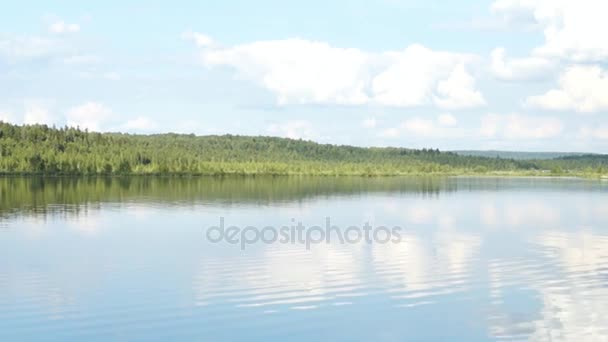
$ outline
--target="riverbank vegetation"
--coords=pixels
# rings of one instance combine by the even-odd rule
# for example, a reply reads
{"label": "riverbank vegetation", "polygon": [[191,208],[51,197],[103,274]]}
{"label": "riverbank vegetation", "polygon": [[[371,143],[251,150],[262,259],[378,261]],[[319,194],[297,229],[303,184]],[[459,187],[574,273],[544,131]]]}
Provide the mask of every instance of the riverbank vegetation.
{"label": "riverbank vegetation", "polygon": [[580,176],[601,177],[608,174],[608,155],[585,155],[546,159],[522,160],[461,155],[432,149],[382,148],[368,148],[322,144],[308,141],[271,137],[260,137],[225,135],[221,136],[201,136],[177,134],[138,135],[90,132],[70,127],[57,128],[44,125],[16,125],[0,122],[0,174],[90,175],[214,175],[237,174],[298,175],[351,175],[374,176],[433,174],[454,175],[527,175]]}

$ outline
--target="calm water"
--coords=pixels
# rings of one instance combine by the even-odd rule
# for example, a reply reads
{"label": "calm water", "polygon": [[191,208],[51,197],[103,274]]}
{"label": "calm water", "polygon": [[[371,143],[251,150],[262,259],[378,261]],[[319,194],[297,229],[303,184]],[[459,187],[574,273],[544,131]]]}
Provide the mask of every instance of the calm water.
{"label": "calm water", "polygon": [[[56,179],[0,178],[0,341],[111,340],[127,341],[174,340],[220,341],[285,339],[306,341],[327,340],[401,341],[406,340],[548,340],[608,341],[608,182],[561,179],[391,178],[257,178],[144,179]],[[208,242],[204,233],[222,217],[233,225],[280,226],[297,220],[309,225],[322,225],[329,216],[334,224],[344,226],[370,224],[404,227],[401,243],[315,244],[309,250],[303,244],[251,244],[243,251],[236,244]]]}

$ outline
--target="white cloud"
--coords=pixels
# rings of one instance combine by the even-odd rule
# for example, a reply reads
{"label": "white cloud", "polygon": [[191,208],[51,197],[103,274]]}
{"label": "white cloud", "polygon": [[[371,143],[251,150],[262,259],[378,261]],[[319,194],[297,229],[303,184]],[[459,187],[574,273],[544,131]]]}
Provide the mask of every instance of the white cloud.
{"label": "white cloud", "polygon": [[557,136],[563,131],[564,125],[559,119],[551,117],[542,117],[528,116],[517,114],[504,115],[494,114],[489,114],[481,118],[480,132],[481,136],[495,138],[501,136],[508,139],[544,139]]}
{"label": "white cloud", "polygon": [[535,10],[535,16],[544,28],[545,44],[536,50],[536,54],[567,58],[577,61],[599,61],[608,57],[608,41],[603,33],[608,32],[608,22],[604,16],[608,11],[608,2],[600,0],[580,0],[576,1],[566,0],[542,0]]}
{"label": "white cloud", "polygon": [[240,77],[256,82],[276,95],[279,104],[337,104],[348,105],[377,104],[387,106],[409,107],[433,104],[446,108],[470,108],[484,104],[482,94],[474,88],[474,80],[464,67],[475,60],[475,56],[431,50],[420,45],[412,45],[401,51],[389,51],[377,53],[366,52],[358,49],[333,47],[326,43],[293,38],[273,41],[261,41],[224,48],[217,47],[202,49],[203,63],[210,67],[226,66],[235,70]]}
{"label": "white cloud", "polygon": [[542,79],[550,75],[556,68],[556,63],[548,59],[540,57],[531,57],[511,59],[506,59],[505,48],[495,48],[491,54],[491,71],[494,77],[500,80],[509,81],[517,81]]}
{"label": "white cloud", "polygon": [[503,48],[496,48],[491,55],[491,72],[497,79],[510,81],[543,79],[556,73],[560,65],[571,65],[561,72],[558,87],[538,96],[529,96],[525,103],[529,106],[549,110],[585,112],[589,113],[608,109],[608,73],[597,66],[583,64],[605,62],[608,58],[608,41],[602,33],[608,31],[608,23],[604,14],[608,12],[608,2],[599,0],[495,0],[491,11],[505,22],[509,22],[511,27],[528,26],[540,30],[544,37],[544,41],[531,51],[531,57],[508,59]]}
{"label": "white cloud", "polygon": [[87,102],[68,111],[66,117],[68,126],[79,127],[82,129],[88,129],[92,131],[101,131],[105,122],[113,117],[113,114],[111,110],[100,103],[96,102]]}
{"label": "white cloud", "polygon": [[608,109],[608,72],[602,69],[598,66],[574,66],[567,69],[560,75],[559,84],[559,88],[550,90],[542,95],[529,97],[526,103],[532,106],[550,110],[573,110],[579,112],[594,112]]}
{"label": "white cloud", "polygon": [[533,22],[544,33],[544,43],[535,49],[533,54],[537,56],[554,57],[580,62],[587,61],[600,61],[608,58],[608,41],[603,33],[608,31],[608,22],[605,18],[605,13],[608,13],[608,2],[600,0],[496,0],[492,6],[492,11],[501,18],[511,18],[514,24],[523,24]]}
{"label": "white cloud", "polygon": [[123,130],[141,132],[147,132],[152,131],[158,128],[157,123],[148,118],[140,116],[134,119],[128,121],[120,127]]}
{"label": "white cloud", "polygon": [[58,34],[71,33],[75,33],[80,31],[80,26],[77,24],[69,24],[63,21],[57,21],[49,25],[49,31],[52,33]]}
{"label": "white cloud", "polygon": [[396,138],[404,135],[422,137],[437,137],[442,138],[455,136],[459,131],[456,127],[458,123],[454,116],[446,113],[438,116],[436,120],[418,117],[411,118],[402,122],[398,127],[386,129],[380,135],[381,137],[390,138]]}
{"label": "white cloud", "polygon": [[[420,45],[411,45],[401,52],[384,52],[383,57],[387,59],[385,69],[373,77],[372,86],[373,102],[389,106],[411,107],[430,104],[433,100],[437,105],[447,108],[461,108],[474,107],[483,103],[481,95],[471,88],[473,85],[470,76],[465,70],[464,64],[474,61],[474,56],[432,50]],[[453,88],[459,85],[465,88],[461,91]]]}
{"label": "white cloud", "polygon": [[374,128],[377,126],[377,122],[376,118],[372,117],[365,119],[362,123],[362,127],[367,128]]}
{"label": "white cloud", "polygon": [[309,41],[300,39],[289,39],[274,41],[263,41],[222,49],[207,50],[203,52],[203,59],[205,64],[211,66],[230,66],[237,70],[242,76],[251,79],[260,84],[277,95],[279,104],[296,103],[323,103],[360,104],[368,102],[368,97],[364,91],[364,67],[368,59],[366,54],[356,49],[345,49],[332,47],[325,43]]}
{"label": "white cloud", "polygon": [[303,139],[310,140],[315,138],[316,134],[314,133],[312,124],[310,122],[302,120],[289,121],[289,122],[273,124],[268,127],[267,130],[270,134],[293,139]]}
{"label": "white cloud", "polygon": [[448,109],[461,109],[478,107],[486,104],[481,92],[475,89],[475,80],[465,69],[464,65],[460,64],[453,69],[448,78],[439,82],[437,86],[437,96],[434,97],[434,101],[438,107]]}
{"label": "white cloud", "polygon": [[54,123],[54,118],[50,113],[48,109],[39,103],[33,102],[25,102],[25,110],[23,122],[25,124],[31,125],[32,124],[43,124],[50,125]]}
{"label": "white cloud", "polygon": [[457,119],[451,114],[449,113],[443,113],[438,116],[437,122],[442,126],[446,126],[450,127],[452,126],[456,126],[458,123]]}

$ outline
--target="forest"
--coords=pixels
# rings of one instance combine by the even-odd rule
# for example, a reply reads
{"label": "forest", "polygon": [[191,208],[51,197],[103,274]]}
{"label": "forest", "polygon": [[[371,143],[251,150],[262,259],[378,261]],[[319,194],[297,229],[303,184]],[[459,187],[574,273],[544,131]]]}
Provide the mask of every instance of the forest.
{"label": "forest", "polygon": [[470,156],[430,149],[359,147],[314,143],[316,142],[273,137],[224,135],[220,136],[200,136],[170,133],[150,135],[141,135],[91,132],[72,127],[50,127],[46,125],[14,125],[0,121],[0,174],[82,175],[226,175],[231,174],[254,175],[340,175],[375,176],[439,174],[448,175],[529,175],[607,177],[608,173],[608,155],[569,155],[551,159],[519,159],[495,157]]}

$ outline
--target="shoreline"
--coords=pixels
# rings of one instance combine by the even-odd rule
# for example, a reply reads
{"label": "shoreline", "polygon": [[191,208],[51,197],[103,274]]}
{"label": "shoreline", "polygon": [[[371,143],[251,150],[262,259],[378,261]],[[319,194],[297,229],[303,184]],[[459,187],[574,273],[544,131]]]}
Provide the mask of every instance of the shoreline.
{"label": "shoreline", "polygon": [[202,136],[167,134],[143,136],[90,132],[74,128],[59,129],[42,125],[12,125],[0,121],[0,175],[57,177],[110,176],[169,176],[173,177],[226,176],[249,176],[386,177],[427,176],[450,177],[562,177],[601,178],[608,175],[608,155],[585,155],[552,159],[521,160],[512,158],[464,156],[451,152],[443,152],[437,149],[413,149],[401,147],[362,147],[343,145],[322,144],[310,141],[258,136]]}
{"label": "shoreline", "polygon": [[233,177],[237,178],[276,177],[309,177],[332,178],[391,178],[410,177],[464,178],[512,178],[523,179],[527,178],[534,179],[573,179],[596,180],[608,181],[608,175],[576,173],[564,175],[555,175],[548,173],[540,173],[536,174],[520,173],[498,172],[496,173],[414,173],[392,174],[341,174],[319,173],[234,173],[208,174],[160,173],[140,173],[118,174],[61,174],[39,173],[0,173],[0,178],[14,178],[18,177],[31,178],[129,178],[133,177],[138,178],[143,178],[147,177],[156,178],[216,178]]}

